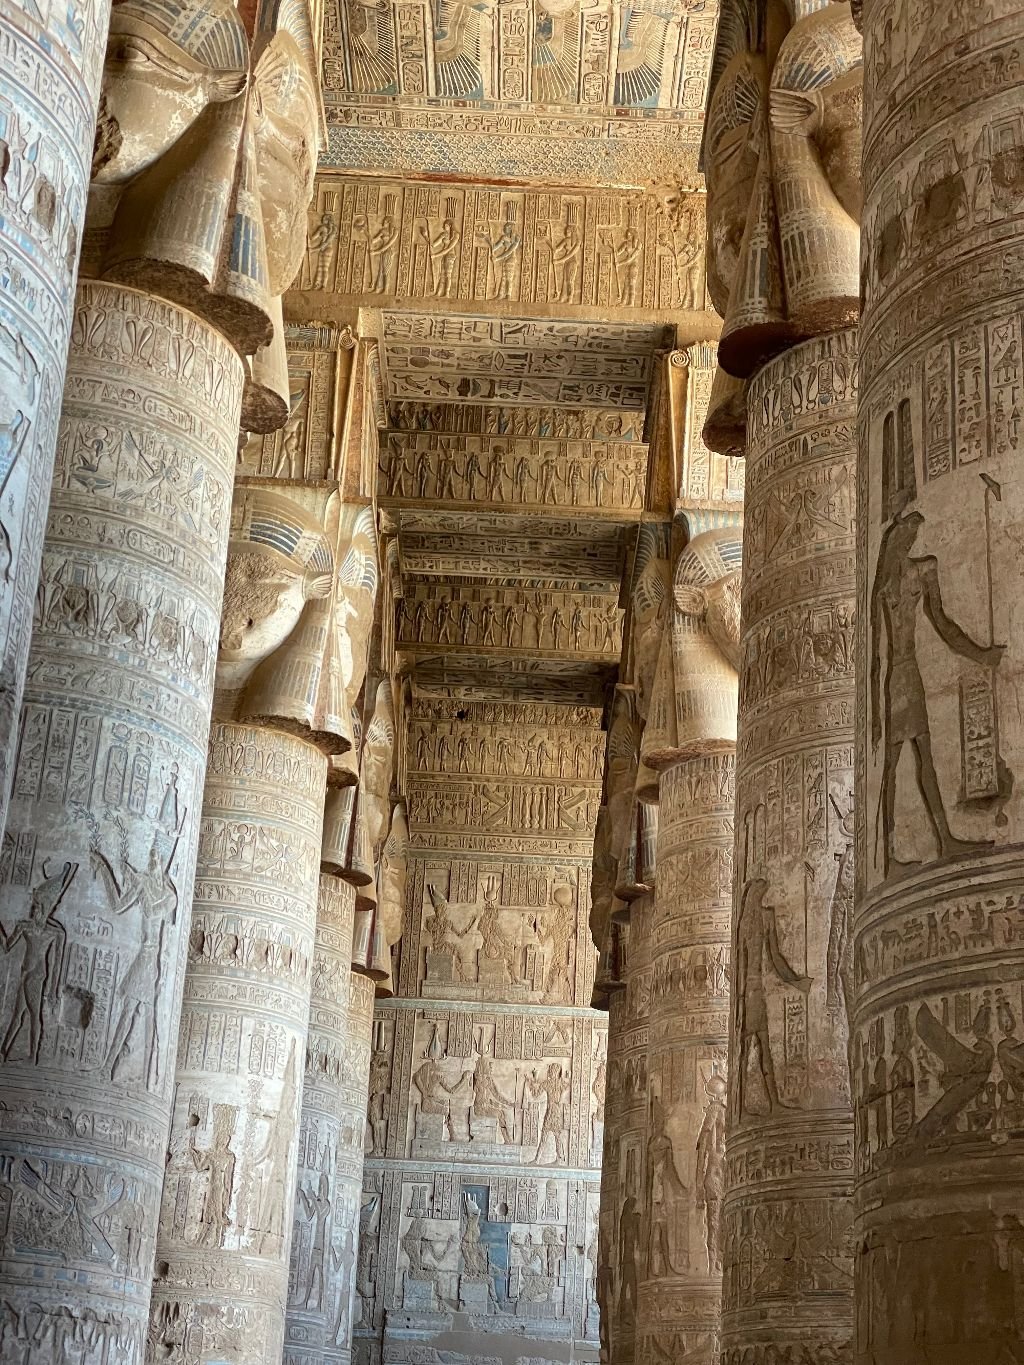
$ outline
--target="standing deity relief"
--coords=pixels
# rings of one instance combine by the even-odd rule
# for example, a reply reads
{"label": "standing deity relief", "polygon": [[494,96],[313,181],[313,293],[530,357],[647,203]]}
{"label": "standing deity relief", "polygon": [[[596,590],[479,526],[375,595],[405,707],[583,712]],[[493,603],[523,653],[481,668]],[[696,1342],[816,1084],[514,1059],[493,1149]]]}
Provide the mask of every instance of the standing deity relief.
{"label": "standing deity relief", "polygon": [[625,196],[589,191],[503,191],[486,186],[430,187],[412,183],[336,180],[328,173],[323,176],[309,217],[307,263],[300,280],[304,288],[369,299],[392,295],[427,302],[441,298],[454,302],[553,303],[572,308],[703,312],[704,306],[704,266],[699,244],[703,236],[703,195],[693,191],[649,192],[627,203]]}

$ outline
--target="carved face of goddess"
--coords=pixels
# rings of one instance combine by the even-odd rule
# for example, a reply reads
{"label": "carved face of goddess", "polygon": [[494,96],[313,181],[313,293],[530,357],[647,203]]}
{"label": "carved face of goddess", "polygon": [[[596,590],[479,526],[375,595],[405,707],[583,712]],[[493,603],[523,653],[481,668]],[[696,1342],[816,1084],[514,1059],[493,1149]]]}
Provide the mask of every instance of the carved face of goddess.
{"label": "carved face of goddess", "polygon": [[285,642],[297,623],[307,600],[328,595],[331,585],[330,577],[308,575],[303,565],[268,547],[249,543],[229,555],[226,578],[217,682],[229,686],[241,686],[260,662],[268,657]]}
{"label": "carved face of goddess", "polygon": [[318,144],[318,115],[316,94],[306,60],[290,33],[276,33],[257,60],[254,79],[255,93],[257,161],[260,197],[267,245],[270,293],[281,294],[291,285],[300,268],[306,244],[307,209],[312,196]]}
{"label": "carved face of goddess", "polygon": [[186,0],[172,7],[153,0],[125,0],[113,8],[104,72],[101,120],[108,145],[116,149],[96,166],[93,178],[100,183],[123,183],[156,161],[188,131],[209,103],[234,98],[244,89],[248,65],[248,42],[242,22],[231,0]]}
{"label": "carved face of goddess", "polygon": [[715,309],[724,317],[739,262],[741,245],[753,192],[765,127],[768,78],[766,62],[761,55],[747,51],[733,55],[716,85],[708,112],[705,164],[707,191],[707,285]]}
{"label": "carved face of goddess", "polygon": [[707,623],[711,634],[722,653],[738,672],[740,664],[740,630],[741,572],[737,570],[714,582],[707,592]]}

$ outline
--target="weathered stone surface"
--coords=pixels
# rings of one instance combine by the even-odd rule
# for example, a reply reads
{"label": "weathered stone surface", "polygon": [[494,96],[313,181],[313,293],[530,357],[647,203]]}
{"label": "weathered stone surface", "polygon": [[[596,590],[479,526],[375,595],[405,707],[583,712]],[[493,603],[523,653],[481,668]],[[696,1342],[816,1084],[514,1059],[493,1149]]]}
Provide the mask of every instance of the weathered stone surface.
{"label": "weathered stone surface", "polygon": [[723,1362],[766,1362],[786,1350],[795,1361],[848,1360],[852,1327],[852,1120],[847,1063],[847,1011],[852,959],[849,941],[853,846],[854,427],[857,391],[856,334],[844,331],[794,348],[761,369],[750,383],[743,565],[742,648],[736,786],[736,865],[733,922],[727,1192],[723,1208]]}
{"label": "weathered stone surface", "polygon": [[728,1003],[728,943],[732,885],[732,825],[735,755],[724,751],[688,759],[664,772],[660,782],[658,872],[651,930],[651,994],[647,1066],[646,1184],[641,1212],[648,1239],[637,1299],[636,1352],[639,1361],[664,1358],[693,1360],[696,1365],[717,1365],[721,1288],[721,1206],[724,1189]]}
{"label": "weathered stone surface", "polygon": [[356,890],[336,877],[320,875],[309,1028],[307,1037],[284,1356],[285,1365],[338,1365],[350,1359],[353,1303],[358,1242],[373,995],[372,982],[351,972],[351,946]]}
{"label": "weathered stone surface", "polygon": [[[586,940],[587,841],[581,829],[553,829],[543,813],[559,787],[580,803],[595,789],[599,714],[555,705],[415,700],[409,729],[410,817],[407,908],[396,999],[378,1002],[370,1089],[355,1354],[361,1360],[387,1360],[414,1360],[423,1349],[494,1355],[513,1341],[517,1355],[538,1359],[596,1358],[596,1208],[603,1076],[603,1027],[589,1008],[594,959]],[[437,822],[416,794],[463,786],[472,792],[508,789],[512,799],[480,825]],[[559,741],[568,745],[574,768],[559,778]],[[379,911],[386,909],[387,844],[381,870]]]}
{"label": "weathered stone surface", "polygon": [[[724,1192],[728,1027],[729,944],[732,899],[739,632],[738,587],[741,532],[738,527],[699,534],[680,554],[673,573],[673,610],[661,660],[670,677],[661,679],[661,690],[672,696],[671,744],[660,748],[659,827],[656,881],[649,950],[651,969],[647,1071],[646,1181],[641,1215],[650,1237],[638,1294],[637,1359],[680,1358],[704,1365],[717,1365],[721,1303],[722,1257],[721,1209]],[[655,724],[649,716],[643,748]]]}
{"label": "weathered stone surface", "polygon": [[282,1356],[299,1132],[299,1119],[313,969],[323,803],[327,760],[309,741],[277,731],[217,721],[212,728],[179,1044],[174,1103],[156,1256],[148,1359],[156,1362],[179,1346],[186,1358],[224,1360],[233,1365],[277,1365]]}
{"label": "weathered stone surface", "polygon": [[1019,60],[1024,8],[1017,2],[905,8],[876,1],[864,5],[865,71],[863,313],[860,424],[857,888],[854,918],[855,1003],[851,1054],[857,1118],[856,1364],[1009,1361],[1024,1352],[1019,1189],[1024,1169],[1020,1027],[1024,968],[1020,952],[1022,723],[1015,699],[1021,670],[1019,424],[1022,220],[1019,175],[1024,74]]}
{"label": "weathered stone surface", "polygon": [[75,279],[81,242],[109,3],[25,5],[16,0],[0,4],[0,833],[4,828],[42,547],[75,296]]}
{"label": "weathered stone surface", "polygon": [[[624,969],[621,974],[626,988],[613,996],[608,1038],[615,1040],[608,1059],[608,1093],[615,1095],[614,1107],[606,1117],[604,1139],[604,1165],[609,1168],[609,1188],[614,1194],[610,1229],[612,1265],[608,1293],[612,1308],[608,1334],[608,1358],[615,1365],[629,1365],[636,1357],[640,1283],[651,1252],[659,1255],[657,1235],[644,1215],[648,1192],[648,1035],[652,980],[650,946],[654,898],[650,893],[633,901],[629,918]],[[659,1173],[667,1182],[666,1194],[671,1199],[677,1188],[664,1165]],[[678,1231],[663,1223],[661,1229],[665,1242]]]}
{"label": "weathered stone surface", "polygon": [[6,1326],[30,1363],[49,1361],[85,1335],[112,1359],[141,1362],[168,1121],[174,1092],[174,1058],[203,785],[242,377],[239,357],[207,324],[176,306],[116,285],[84,281],[79,288],[11,804],[0,864],[0,898],[4,911],[2,1078],[4,1097],[0,1128],[6,1184],[3,1299]]}

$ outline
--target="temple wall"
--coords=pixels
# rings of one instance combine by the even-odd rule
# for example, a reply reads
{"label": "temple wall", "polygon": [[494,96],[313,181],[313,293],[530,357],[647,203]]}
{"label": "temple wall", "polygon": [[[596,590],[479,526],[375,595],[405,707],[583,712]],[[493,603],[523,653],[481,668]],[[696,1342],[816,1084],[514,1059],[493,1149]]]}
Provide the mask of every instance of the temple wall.
{"label": "temple wall", "polygon": [[600,714],[596,709],[508,703],[459,704],[424,698],[417,701],[409,736],[411,857],[398,996],[376,1007],[354,1350],[355,1360],[401,1362],[492,1360],[514,1363],[597,1359],[598,1321],[595,1299],[597,1218],[606,1034],[605,1017],[589,1008],[595,958],[588,937],[590,834],[599,794]]}

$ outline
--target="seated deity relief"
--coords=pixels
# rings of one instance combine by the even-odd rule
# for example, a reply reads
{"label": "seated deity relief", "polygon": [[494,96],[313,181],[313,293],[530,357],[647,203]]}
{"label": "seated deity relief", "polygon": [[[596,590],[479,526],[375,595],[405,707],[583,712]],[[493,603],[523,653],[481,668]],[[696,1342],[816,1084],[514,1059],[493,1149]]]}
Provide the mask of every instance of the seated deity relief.
{"label": "seated deity relief", "polygon": [[859,312],[860,163],[862,45],[846,0],[834,0],[820,8],[801,0],[757,6],[736,0],[721,27],[716,63],[719,70],[710,101],[705,156],[708,191],[708,288],[725,321],[718,354],[724,370],[738,378],[747,378],[770,358],[800,341],[854,324]]}
{"label": "seated deity relief", "polygon": [[427,882],[422,910],[423,978],[421,994],[428,999],[466,999],[467,985],[479,999],[510,999],[534,1003],[562,1003],[572,1000],[575,965],[575,893],[563,883],[541,891],[541,904],[532,896],[526,905],[518,900],[509,905],[501,896],[501,879],[498,873],[487,875],[480,890],[463,900],[449,899],[448,875],[437,875]]}
{"label": "seated deity relief", "polygon": [[305,220],[321,138],[322,116],[313,50],[312,17],[305,2],[262,6],[251,33],[231,0],[123,0],[112,13],[96,140],[84,267],[87,272],[162,294],[190,308],[222,330],[244,356],[270,344],[275,333],[274,299],[285,291],[299,271],[305,247]]}
{"label": "seated deity relief", "polygon": [[352,747],[351,707],[365,672],[365,644],[371,624],[376,568],[372,521],[367,509],[347,509],[328,485],[287,485],[242,483],[234,498],[217,675],[220,710],[250,721],[266,717],[309,738],[332,754]]}
{"label": "seated deity relief", "polygon": [[658,772],[686,757],[714,751],[718,744],[735,745],[740,644],[740,587],[742,544],[742,526],[709,530],[692,539],[677,561],[672,588],[672,626],[663,635],[656,684],[641,748],[642,763]]}

